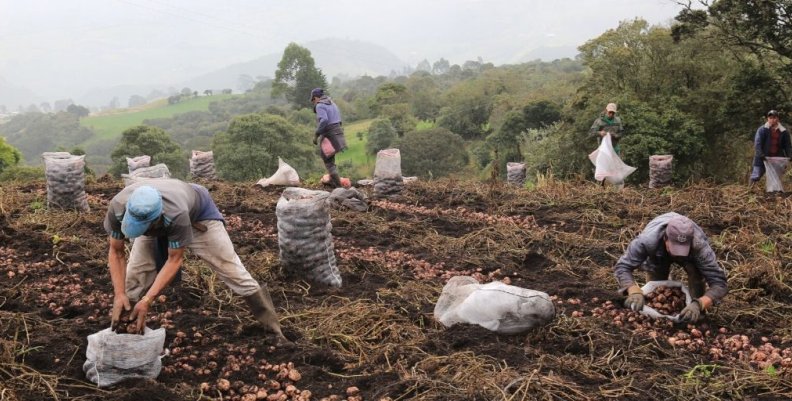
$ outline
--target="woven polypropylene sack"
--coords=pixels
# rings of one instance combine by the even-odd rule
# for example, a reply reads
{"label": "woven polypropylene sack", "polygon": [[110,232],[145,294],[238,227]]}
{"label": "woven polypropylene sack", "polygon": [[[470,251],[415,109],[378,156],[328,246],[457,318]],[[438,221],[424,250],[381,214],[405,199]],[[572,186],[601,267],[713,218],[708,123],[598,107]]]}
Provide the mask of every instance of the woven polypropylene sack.
{"label": "woven polypropylene sack", "polygon": [[512,185],[519,186],[523,186],[525,182],[526,176],[526,170],[525,163],[511,162],[507,162],[507,182]]}
{"label": "woven polypropylene sack", "polygon": [[85,190],[85,155],[72,155],[67,152],[46,152],[42,154],[45,165],[45,173],[47,184],[47,195],[48,207],[54,208],[71,209],[81,211],[89,211],[89,207]]}
{"label": "woven polypropylene sack", "polygon": [[672,169],[673,155],[652,155],[649,159],[649,188],[657,188],[671,185],[672,179]]}
{"label": "woven polypropylene sack", "polygon": [[192,150],[190,162],[190,174],[192,178],[209,179],[211,180],[216,179],[216,173],[213,155],[213,151],[206,151]]}
{"label": "woven polypropylene sack", "polygon": [[[513,334],[523,332],[537,326],[545,324],[552,320],[555,315],[555,306],[547,293],[505,284],[501,282],[495,281],[481,285],[452,283],[447,284],[443,291],[446,295],[456,293],[457,300],[450,302],[451,306],[441,305],[440,310],[445,309],[445,314],[438,320],[447,326],[457,323],[463,323],[476,324],[489,330],[505,334]],[[449,284],[453,284],[456,288],[448,288]],[[438,305],[442,304],[439,299]]]}
{"label": "woven polypropylene sack", "polygon": [[148,167],[150,166],[151,156],[143,155],[132,158],[127,157],[126,159],[128,167],[128,172],[131,173],[136,170],[140,168]]}
{"label": "woven polypropylene sack", "polygon": [[281,266],[290,273],[295,273],[308,279],[334,287],[341,287],[342,279],[336,264],[332,235],[328,199],[330,195],[327,191],[318,191],[291,187],[284,190],[276,206],[276,211],[280,257]]}
{"label": "woven polypropylene sack", "polygon": [[88,345],[86,351],[86,360],[83,367],[87,379],[101,387],[107,387],[127,379],[143,378],[154,379],[159,375],[162,366],[161,359],[166,333],[164,328],[153,330],[146,327],[143,335],[133,334],[118,334],[108,328],[88,336]]}

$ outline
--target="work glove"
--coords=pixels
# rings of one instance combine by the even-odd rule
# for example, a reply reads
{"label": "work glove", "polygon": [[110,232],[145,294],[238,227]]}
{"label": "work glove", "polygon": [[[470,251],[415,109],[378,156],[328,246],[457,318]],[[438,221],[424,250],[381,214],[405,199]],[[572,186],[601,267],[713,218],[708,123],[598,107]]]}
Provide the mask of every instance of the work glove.
{"label": "work glove", "polygon": [[638,312],[642,310],[645,303],[644,295],[637,293],[636,294],[632,294],[627,297],[625,301],[625,307],[626,307],[636,312]]}
{"label": "work glove", "polygon": [[111,317],[111,329],[116,332],[118,328],[122,322],[120,322],[120,318],[123,310],[129,311],[131,308],[129,300],[126,295],[116,295],[114,298],[113,307]]}
{"label": "work glove", "polygon": [[625,301],[625,307],[637,312],[642,311],[645,301],[642,289],[638,285],[632,284],[627,290],[628,297]]}
{"label": "work glove", "polygon": [[695,299],[681,311],[679,317],[680,317],[680,321],[685,322],[694,323],[698,321],[701,315],[701,309],[702,311],[701,303],[696,299]]}

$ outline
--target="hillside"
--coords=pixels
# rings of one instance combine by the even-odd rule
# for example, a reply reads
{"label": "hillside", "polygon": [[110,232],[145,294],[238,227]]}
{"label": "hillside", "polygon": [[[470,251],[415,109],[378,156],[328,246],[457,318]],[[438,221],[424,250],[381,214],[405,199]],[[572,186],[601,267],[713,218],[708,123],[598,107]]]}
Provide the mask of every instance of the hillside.
{"label": "hillside", "polygon": [[[0,310],[0,390],[9,400],[55,399],[65,401],[165,399],[172,400],[234,400],[251,393],[284,401],[287,390],[305,400],[375,400],[475,401],[554,400],[779,400],[792,398],[792,339],[788,323],[792,313],[792,280],[789,273],[792,250],[792,198],[748,191],[744,186],[695,186],[661,189],[629,188],[617,193],[589,183],[545,181],[534,191],[450,180],[408,184],[400,199],[371,201],[367,212],[332,209],[332,242],[344,285],[333,290],[280,267],[276,207],[282,189],[216,182],[206,184],[227,219],[230,236],[242,261],[258,281],[268,285],[286,334],[297,346],[281,349],[255,324],[239,297],[233,296],[204,263],[190,256],[183,267],[183,282],[169,287],[150,310],[148,326],[166,328],[164,367],[156,381],[132,381],[101,391],[86,381],[82,368],[89,334],[108,327],[112,292],[107,271],[106,235],[100,225],[109,199],[123,186],[121,182],[106,178],[86,186],[91,212],[82,214],[41,208],[47,192],[44,183],[18,185],[4,192],[0,218]],[[728,277],[731,292],[698,323],[689,325],[654,319],[623,309],[611,268],[628,243],[650,219],[671,209],[689,216],[703,227]],[[497,334],[476,325],[460,324],[446,328],[433,318],[434,305],[450,276],[471,276],[480,282],[499,281],[548,293],[555,305],[555,318],[547,325],[514,335]],[[683,280],[685,275],[674,269],[672,278]]]}
{"label": "hillside", "polygon": [[207,111],[210,103],[230,98],[236,95],[216,95],[212,96],[202,96],[191,98],[175,104],[168,104],[166,99],[162,99],[137,108],[125,109],[94,115],[81,119],[81,125],[92,129],[97,135],[95,140],[100,140],[116,138],[126,129],[143,123],[145,119],[165,118],[192,111]]}

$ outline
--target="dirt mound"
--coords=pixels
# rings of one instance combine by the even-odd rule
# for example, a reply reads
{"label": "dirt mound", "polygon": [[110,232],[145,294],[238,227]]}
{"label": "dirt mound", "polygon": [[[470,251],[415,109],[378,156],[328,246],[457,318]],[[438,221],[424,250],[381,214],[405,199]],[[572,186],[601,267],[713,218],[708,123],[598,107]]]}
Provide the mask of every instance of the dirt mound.
{"label": "dirt mound", "polygon": [[[86,336],[109,326],[112,290],[106,265],[107,241],[101,224],[109,199],[121,189],[122,182],[104,179],[86,186],[91,213],[45,210],[45,183],[0,187],[0,385],[2,400],[159,400],[252,400],[259,394],[265,399],[427,400],[784,399],[792,398],[792,335],[787,324],[792,316],[792,199],[786,196],[764,196],[736,186],[692,186],[681,189],[627,189],[616,193],[589,183],[551,183],[534,190],[451,181],[418,182],[407,186],[398,200],[372,202],[369,212],[332,211],[334,245],[344,284],[339,290],[317,286],[279,267],[275,206],[281,191],[215,182],[207,186],[226,217],[228,230],[241,258],[256,279],[269,286],[287,336],[298,344],[295,349],[279,348],[248,313],[243,304],[198,260],[188,255],[182,282],[165,290],[165,299],[153,304],[147,326],[167,329],[163,371],[156,381],[127,382],[103,391],[86,382],[81,368],[85,358]],[[654,321],[622,308],[611,268],[628,243],[652,217],[671,210],[687,215],[705,229],[729,278],[731,293],[697,325],[675,325],[668,321]],[[504,336],[470,324],[444,328],[432,318],[433,306],[448,277],[468,274],[483,282],[496,280],[549,293],[556,304],[557,316],[553,323],[521,335]],[[681,269],[672,271],[673,278],[684,279]]]}

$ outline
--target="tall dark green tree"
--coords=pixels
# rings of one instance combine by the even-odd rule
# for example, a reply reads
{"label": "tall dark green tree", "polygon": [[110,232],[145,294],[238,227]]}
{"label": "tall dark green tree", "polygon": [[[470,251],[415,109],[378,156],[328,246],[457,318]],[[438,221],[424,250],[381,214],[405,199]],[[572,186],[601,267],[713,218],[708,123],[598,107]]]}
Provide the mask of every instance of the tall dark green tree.
{"label": "tall dark green tree", "polygon": [[405,175],[414,175],[424,178],[437,178],[461,172],[468,164],[469,156],[465,148],[463,139],[459,136],[444,128],[436,128],[434,129],[408,132],[404,137],[396,141],[394,147],[400,149],[402,160],[402,170]]}
{"label": "tall dark green tree", "polygon": [[123,132],[120,140],[111,154],[112,166],[108,172],[116,176],[128,171],[126,159],[143,155],[151,155],[151,165],[162,163],[166,164],[172,176],[183,179],[187,174],[188,158],[176,142],[174,142],[166,132],[159,128],[145,125],[140,125],[128,129]]}
{"label": "tall dark green tree", "polygon": [[319,158],[313,154],[309,145],[313,133],[304,128],[299,128],[280,116],[263,114],[249,114],[235,117],[231,122],[227,131],[215,136],[213,146],[218,174],[225,179],[237,181],[260,179],[271,175],[278,169],[278,157],[282,158],[301,173],[314,170]]}
{"label": "tall dark green tree", "polygon": [[321,70],[315,66],[315,62],[309,50],[294,43],[290,43],[285,50],[276,70],[275,78],[272,84],[272,97],[284,96],[288,102],[298,108],[305,107],[312,107],[310,100],[310,93],[312,89],[317,87],[326,88],[327,82],[325,77]]}

